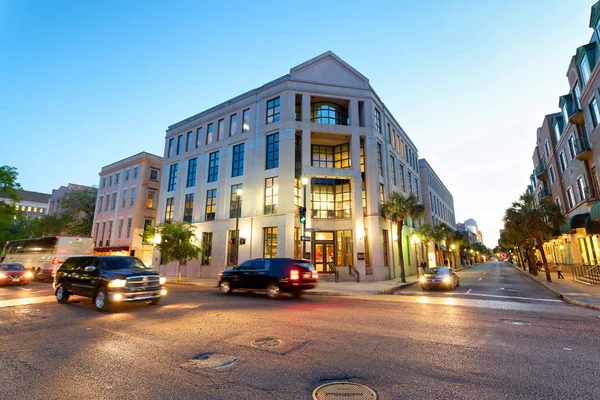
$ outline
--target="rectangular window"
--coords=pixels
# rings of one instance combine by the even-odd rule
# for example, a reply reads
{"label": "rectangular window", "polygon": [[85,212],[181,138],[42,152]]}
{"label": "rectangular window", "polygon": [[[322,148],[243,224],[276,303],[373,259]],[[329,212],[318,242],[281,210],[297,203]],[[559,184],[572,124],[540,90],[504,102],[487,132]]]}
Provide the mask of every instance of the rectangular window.
{"label": "rectangular window", "polygon": [[[278,211],[278,177],[274,177],[270,178],[265,178],[265,197],[264,214],[276,214]],[[298,199],[299,202],[299,196]]]}
{"label": "rectangular window", "polygon": [[186,143],[186,152],[192,149],[194,144],[193,141],[193,131],[189,131],[187,134]]}
{"label": "rectangular window", "polygon": [[339,230],[336,232],[337,240],[337,265],[349,265],[353,264],[353,251],[352,234],[352,230]]}
{"label": "rectangular window", "polygon": [[577,185],[579,197],[580,201],[586,200],[585,199],[585,194],[584,196],[585,190],[585,184],[582,176],[577,179]]}
{"label": "rectangular window", "polygon": [[406,189],[404,175],[404,165],[401,163],[399,163],[399,170],[400,182],[400,186],[403,192],[406,192]]}
{"label": "rectangular window", "polygon": [[169,142],[168,146],[167,157],[171,157],[173,155],[174,143],[174,138],[170,138],[168,144]]}
{"label": "rectangular window", "polygon": [[390,155],[390,162],[391,170],[392,184],[395,186],[397,186],[396,167],[396,163],[395,159],[393,155]]}
{"label": "rectangular window", "polygon": [[313,178],[311,190],[312,202],[312,218],[319,219],[328,219],[351,218],[352,205],[351,200],[351,185],[349,180],[321,178]]}
{"label": "rectangular window", "polygon": [[205,221],[214,221],[216,216],[216,189],[207,190],[206,204],[205,209]]}
{"label": "rectangular window", "polygon": [[207,145],[213,142],[213,123],[209,123],[207,127],[206,146]]}
{"label": "rectangular window", "polygon": [[154,209],[155,203],[155,199],[156,191],[154,190],[148,190],[147,198],[146,203],[146,207],[149,209]]}
{"label": "rectangular window", "polygon": [[166,199],[165,218],[165,222],[171,221],[173,217],[174,205],[174,198],[172,197]]}
{"label": "rectangular window", "polygon": [[196,139],[195,148],[199,148],[201,146],[202,134],[202,127],[198,127],[196,133]]}
{"label": "rectangular window", "polygon": [[566,162],[564,152],[561,152],[559,158],[560,160],[561,172],[565,172],[566,168]]}
{"label": "rectangular window", "polygon": [[243,119],[242,132],[245,132],[249,130],[250,109],[246,109],[244,110],[243,111]]}
{"label": "rectangular window", "polygon": [[113,193],[112,196],[112,204],[111,209],[113,212],[116,208],[117,197],[117,193]]}
{"label": "rectangular window", "polygon": [[119,184],[120,180],[120,173],[116,173],[115,176],[115,184]]}
{"label": "rectangular window", "polygon": [[98,204],[98,213],[102,212],[103,201],[103,197],[101,197],[103,196],[99,197]]}
{"label": "rectangular window", "polygon": [[280,99],[278,96],[277,98],[267,101],[266,116],[266,122],[267,124],[279,121],[280,117]]}
{"label": "rectangular window", "polygon": [[130,171],[128,168],[125,172],[125,181],[128,181],[130,177]]}
{"label": "rectangular window", "polygon": [[134,187],[132,187],[131,190],[130,198],[130,202],[129,207],[133,207],[134,205],[136,192],[136,188]]}
{"label": "rectangular window", "polygon": [[549,146],[548,141],[547,139],[544,144],[544,147],[546,158],[549,158],[550,154]]}
{"label": "rectangular window", "polygon": [[560,125],[557,121],[554,125],[554,130],[556,143],[559,144],[557,143],[561,140],[560,139],[562,132],[560,128]]}
{"label": "rectangular window", "polygon": [[173,191],[175,190],[177,177],[178,165],[179,164],[171,164],[169,168],[169,176],[167,192]]}
{"label": "rectangular window", "polygon": [[375,109],[375,128],[377,132],[381,132],[381,115],[380,111],[376,108]]}
{"label": "rectangular window", "polygon": [[266,139],[267,148],[266,151],[266,164],[265,169],[278,168],[279,158],[279,134],[275,133],[267,136]]}
{"label": "rectangular window", "polygon": [[232,218],[241,217],[242,201],[242,196],[237,196],[237,190],[243,188],[242,184],[231,185],[230,204],[230,213],[229,217]]}
{"label": "rectangular window", "polygon": [[567,201],[569,209],[573,208],[575,203],[573,190],[572,189],[570,186],[567,190]]}
{"label": "rectangular window", "polygon": [[209,156],[208,182],[213,182],[218,180],[218,176],[219,156],[219,152],[217,151],[212,153],[210,153]]}
{"label": "rectangular window", "polygon": [[384,266],[389,266],[389,238],[387,229],[382,231],[383,239],[383,258]]}
{"label": "rectangular window", "polygon": [[595,128],[597,127],[600,120],[600,110],[599,110],[596,98],[594,97],[592,101],[590,102],[589,107],[590,112],[592,120],[593,126]]}
{"label": "rectangular window", "polygon": [[[106,196],[105,208],[104,210],[105,212],[108,211],[109,208],[110,198],[108,194]],[[31,209],[27,210],[30,211],[30,210]]]}
{"label": "rectangular window", "polygon": [[118,226],[117,239],[121,239],[122,235],[123,225],[123,219],[119,219],[118,224]]}
{"label": "rectangular window", "polygon": [[555,176],[554,169],[552,165],[550,165],[549,170],[551,181],[552,184],[555,183]]}
{"label": "rectangular window", "polygon": [[244,143],[233,146],[232,170],[232,177],[235,177],[243,175],[244,163]]}
{"label": "rectangular window", "polygon": [[[295,214],[299,214],[299,208],[303,205],[302,200],[301,191],[303,187],[301,181],[301,179],[295,179],[294,186],[294,196]],[[278,193],[278,186],[277,188],[277,195]],[[277,181],[278,183],[278,179],[277,177]]]}
{"label": "rectangular window", "polygon": [[312,166],[324,168],[351,168],[350,151],[349,143],[339,145],[335,146],[312,145]]}
{"label": "rectangular window", "polygon": [[582,81],[583,86],[586,86],[588,82],[591,75],[591,72],[587,57],[587,55],[585,55],[580,65],[580,69],[581,73]]}
{"label": "rectangular window", "polygon": [[301,236],[301,228],[296,228],[295,226],[294,231],[294,258],[301,258],[305,256],[302,253],[302,241],[300,240]]}
{"label": "rectangular window", "polygon": [[186,194],[185,199],[184,208],[184,212],[183,221],[191,223],[193,218],[194,193],[189,193],[191,194]]}
{"label": "rectangular window", "polygon": [[[360,142],[360,167],[361,173],[364,173],[365,171],[365,160],[364,143],[364,139],[361,139]],[[364,176],[363,179],[364,181]]]}
{"label": "rectangular window", "polygon": [[179,135],[177,139],[177,142],[176,155],[179,155],[181,153],[182,149],[183,135]]}
{"label": "rectangular window", "polygon": [[204,265],[210,265],[212,256],[212,249],[213,233],[211,232],[203,232],[202,235],[202,243],[204,248],[204,252],[202,252],[202,257],[201,264]]}
{"label": "rectangular window", "polygon": [[145,243],[149,243],[148,240],[147,234],[148,228],[153,226],[153,219],[149,219],[147,218],[145,219],[144,220],[144,225],[143,229],[142,242]]}
{"label": "rectangular window", "polygon": [[112,185],[112,181],[113,179],[112,175],[108,177],[108,186],[111,186]]}
{"label": "rectangular window", "polygon": [[230,116],[230,121],[229,134],[230,138],[231,136],[235,136],[237,131],[237,114],[234,114]]}
{"label": "rectangular window", "polygon": [[151,168],[150,171],[150,175],[149,180],[153,181],[157,181],[158,179],[158,173],[159,171]]}
{"label": "rectangular window", "polygon": [[106,187],[106,178],[104,178],[106,177],[102,178],[102,188]]}
{"label": "rectangular window", "polygon": [[127,220],[126,234],[126,238],[130,238],[131,234],[132,223],[132,219],[130,216]]}
{"label": "rectangular window", "polygon": [[263,236],[264,240],[263,245],[263,258],[277,258],[277,227],[267,227],[263,229]]}
{"label": "rectangular window", "polygon": [[218,126],[217,139],[219,141],[223,139],[224,135],[224,119],[220,119],[218,122]]}
{"label": "rectangular window", "polygon": [[193,158],[188,161],[188,169],[186,187],[191,187],[195,186],[196,182],[197,162],[197,158]]}
{"label": "rectangular window", "polygon": [[384,186],[381,182],[379,185],[379,190],[380,204],[384,204],[385,202],[385,195]]}
{"label": "rectangular window", "polygon": [[126,207],[127,191],[128,190],[123,190],[123,191],[122,195],[121,208],[125,208]]}
{"label": "rectangular window", "polygon": [[382,153],[381,155],[382,148],[381,143],[378,142],[377,144],[377,148],[378,166],[379,176],[383,176],[382,167]]}
{"label": "rectangular window", "polygon": [[409,190],[412,195],[413,192],[412,179],[412,175],[410,171],[408,171],[407,176]]}
{"label": "rectangular window", "polygon": [[570,160],[572,160],[575,158],[574,139],[574,138],[572,134],[568,140],[569,150],[570,156]]}
{"label": "rectangular window", "polygon": [[138,168],[137,166],[133,168],[133,179],[136,179],[138,176],[139,170],[139,166]]}
{"label": "rectangular window", "polygon": [[106,246],[109,246],[111,241],[113,225],[113,220],[109,221],[109,226],[108,235],[106,243]]}

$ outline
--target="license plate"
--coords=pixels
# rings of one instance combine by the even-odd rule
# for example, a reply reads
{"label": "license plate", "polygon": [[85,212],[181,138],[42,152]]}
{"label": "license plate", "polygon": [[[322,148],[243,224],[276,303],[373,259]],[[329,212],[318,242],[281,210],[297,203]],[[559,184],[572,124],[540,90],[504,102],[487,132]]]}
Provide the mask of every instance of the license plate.
{"label": "license plate", "polygon": [[13,282],[17,282],[21,280],[20,279],[19,277],[15,278],[12,278]]}
{"label": "license plate", "polygon": [[311,273],[303,273],[303,278],[306,279],[310,279],[311,277]]}

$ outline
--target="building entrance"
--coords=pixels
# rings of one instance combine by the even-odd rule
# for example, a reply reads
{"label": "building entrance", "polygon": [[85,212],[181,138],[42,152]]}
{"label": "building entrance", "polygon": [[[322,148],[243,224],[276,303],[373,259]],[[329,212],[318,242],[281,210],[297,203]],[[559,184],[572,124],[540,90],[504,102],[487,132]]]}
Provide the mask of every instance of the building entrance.
{"label": "building entrance", "polygon": [[313,252],[315,255],[315,268],[320,272],[328,272],[332,269],[327,265],[330,263],[335,263],[335,251],[334,232],[319,232],[315,234],[315,239],[313,243]]}

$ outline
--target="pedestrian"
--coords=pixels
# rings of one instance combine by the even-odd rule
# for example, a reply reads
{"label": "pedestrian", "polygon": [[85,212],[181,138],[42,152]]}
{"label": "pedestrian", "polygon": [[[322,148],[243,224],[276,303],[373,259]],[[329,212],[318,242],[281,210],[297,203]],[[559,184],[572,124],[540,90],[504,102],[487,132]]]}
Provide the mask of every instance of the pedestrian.
{"label": "pedestrian", "polygon": [[538,272],[539,273],[541,272],[542,262],[538,259],[536,262],[536,264]]}
{"label": "pedestrian", "polygon": [[557,268],[557,277],[560,279],[564,279],[564,275],[563,277],[561,270],[562,272],[562,266],[559,264]]}
{"label": "pedestrian", "polygon": [[448,260],[446,259],[444,259],[444,263],[443,261],[444,266],[448,266],[449,264]]}

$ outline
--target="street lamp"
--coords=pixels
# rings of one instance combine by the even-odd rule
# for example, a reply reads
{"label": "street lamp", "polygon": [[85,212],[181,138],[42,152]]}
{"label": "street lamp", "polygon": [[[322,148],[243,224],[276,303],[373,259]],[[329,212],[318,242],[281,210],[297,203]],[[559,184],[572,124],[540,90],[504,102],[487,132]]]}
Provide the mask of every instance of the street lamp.
{"label": "street lamp", "polygon": [[236,191],[237,198],[236,201],[236,217],[235,240],[235,266],[239,265],[238,264],[239,258],[239,219],[241,211],[240,208],[240,202],[243,191],[240,187]]}
{"label": "street lamp", "polygon": [[[302,177],[301,182],[303,186],[303,203],[304,213],[306,213],[306,199],[307,195],[306,192],[307,186],[309,181],[307,177]],[[302,242],[302,258],[306,259],[306,242],[304,239]],[[304,214],[304,218],[302,222],[303,228],[303,236],[306,236],[306,217]]]}

